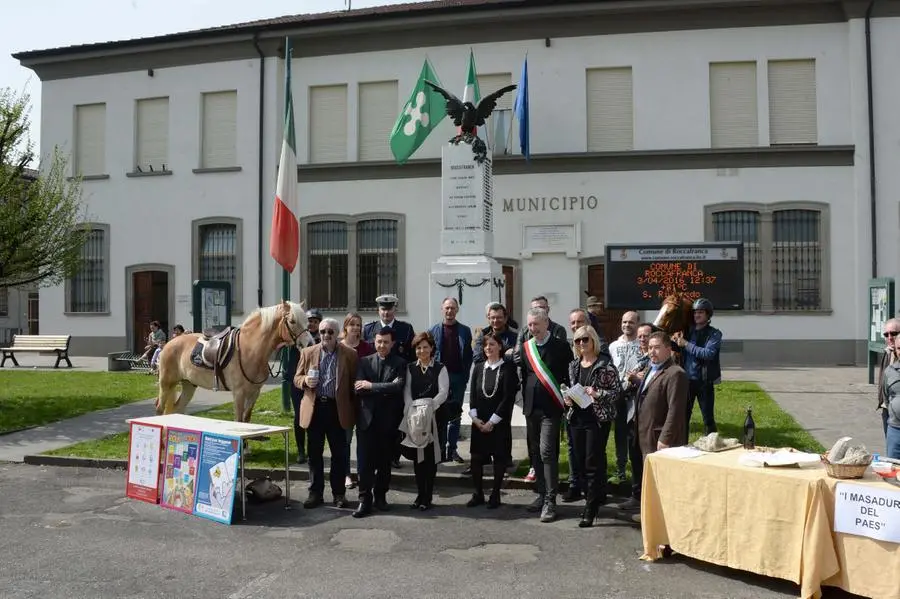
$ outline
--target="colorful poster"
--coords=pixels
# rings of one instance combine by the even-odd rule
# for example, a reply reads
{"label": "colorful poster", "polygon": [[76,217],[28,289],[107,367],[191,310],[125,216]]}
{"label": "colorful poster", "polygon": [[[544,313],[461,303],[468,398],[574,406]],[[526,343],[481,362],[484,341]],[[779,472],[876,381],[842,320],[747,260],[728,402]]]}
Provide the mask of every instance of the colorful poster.
{"label": "colorful poster", "polygon": [[232,522],[234,499],[238,484],[238,470],[240,457],[241,443],[238,438],[203,432],[197,476],[196,499],[193,514],[228,524]]}
{"label": "colorful poster", "polygon": [[193,431],[169,428],[167,434],[163,479],[163,489],[160,504],[168,508],[189,513],[193,511],[195,495],[198,462],[201,433],[197,431]]}
{"label": "colorful poster", "polygon": [[162,444],[162,426],[132,423],[130,428],[128,466],[128,472],[126,486],[126,496],[136,499],[156,504],[159,500],[159,484],[160,460]]}

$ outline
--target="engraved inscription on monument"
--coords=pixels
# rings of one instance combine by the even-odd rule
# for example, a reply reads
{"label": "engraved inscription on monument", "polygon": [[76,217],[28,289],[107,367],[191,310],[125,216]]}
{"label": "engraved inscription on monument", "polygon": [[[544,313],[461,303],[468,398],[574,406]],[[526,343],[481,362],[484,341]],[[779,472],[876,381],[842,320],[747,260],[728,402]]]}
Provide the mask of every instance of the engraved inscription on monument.
{"label": "engraved inscription on monument", "polygon": [[442,255],[491,255],[493,250],[492,227],[492,207],[490,193],[491,162],[489,157],[481,164],[472,160],[471,149],[464,146],[447,145],[443,149],[442,172],[442,218],[441,251]]}

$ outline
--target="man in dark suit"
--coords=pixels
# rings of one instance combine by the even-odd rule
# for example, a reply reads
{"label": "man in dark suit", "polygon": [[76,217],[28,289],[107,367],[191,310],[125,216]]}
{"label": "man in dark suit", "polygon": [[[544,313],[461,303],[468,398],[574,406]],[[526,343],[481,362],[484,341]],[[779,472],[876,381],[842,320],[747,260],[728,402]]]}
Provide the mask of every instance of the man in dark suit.
{"label": "man in dark suit", "polygon": [[[412,341],[415,335],[413,327],[409,323],[395,319],[396,306],[399,301],[398,296],[391,294],[382,294],[375,299],[378,306],[379,320],[368,323],[364,326],[362,334],[363,339],[374,346],[376,332],[384,328],[388,328],[394,331],[394,340],[391,353],[403,359],[408,363],[415,359]],[[393,468],[400,468],[400,444],[402,440],[402,433],[396,430],[392,464]]]}
{"label": "man in dark suit", "polygon": [[391,328],[394,332],[394,340],[392,353],[402,358],[408,363],[415,359],[412,341],[415,334],[413,328],[409,323],[395,319],[396,306],[399,301],[396,295],[386,294],[377,297],[376,302],[378,306],[379,320],[368,323],[363,328],[362,336],[364,340],[374,345],[376,332],[384,328]]}
{"label": "man in dark suit", "polygon": [[540,308],[532,308],[527,315],[527,326],[530,338],[523,343],[521,352],[516,353],[522,373],[523,412],[526,418],[526,427],[531,465],[535,468],[538,497],[528,508],[532,512],[541,511],[540,522],[551,522],[556,519],[556,499],[558,488],[560,425],[564,410],[564,403],[559,386],[564,383],[568,384],[568,365],[573,359],[573,352],[567,342],[552,334],[549,328],[550,320],[546,311]]}
{"label": "man in dark suit", "polygon": [[353,514],[357,519],[370,514],[373,506],[382,511],[390,509],[385,498],[390,485],[394,438],[399,422],[402,417],[404,404],[403,393],[407,369],[405,360],[391,353],[394,330],[385,327],[375,334],[376,353],[361,359],[359,363],[355,388],[360,400],[357,428],[359,487],[359,506]]}
{"label": "man in dark suit", "polygon": [[357,399],[354,387],[358,364],[357,352],[336,340],[341,326],[334,318],[324,318],[320,325],[321,343],[302,349],[293,384],[304,392],[300,408],[300,425],[307,430],[307,438],[310,482],[309,496],[304,503],[305,508],[315,508],[323,503],[324,481],[324,444],[327,438],[331,454],[330,467],[330,482],[334,505],[341,508],[348,507],[345,495],[347,437],[345,432],[355,425]]}

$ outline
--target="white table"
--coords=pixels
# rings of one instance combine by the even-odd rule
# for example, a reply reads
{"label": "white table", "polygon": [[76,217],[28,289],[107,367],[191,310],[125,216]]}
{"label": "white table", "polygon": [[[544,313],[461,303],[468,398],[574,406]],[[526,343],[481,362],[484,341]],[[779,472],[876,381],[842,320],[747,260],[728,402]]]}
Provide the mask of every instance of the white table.
{"label": "white table", "polygon": [[[278,433],[282,434],[284,439],[285,471],[285,509],[290,509],[289,438],[290,427],[219,420],[183,414],[170,414],[159,416],[127,419],[128,423],[162,426],[165,432],[169,427],[230,436],[237,438],[243,441]],[[244,464],[244,453],[243,449],[240,453],[240,470],[242,519],[246,521],[246,502]]]}

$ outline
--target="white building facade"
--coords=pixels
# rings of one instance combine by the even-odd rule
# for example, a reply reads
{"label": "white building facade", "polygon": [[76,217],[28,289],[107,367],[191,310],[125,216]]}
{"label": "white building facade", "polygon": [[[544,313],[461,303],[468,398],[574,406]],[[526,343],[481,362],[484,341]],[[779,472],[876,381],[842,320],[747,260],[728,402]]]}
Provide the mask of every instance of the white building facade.
{"label": "white building facade", "polygon": [[[508,119],[514,93],[501,99],[495,130],[510,131],[509,154],[493,157],[495,257],[504,267],[505,285],[494,290],[520,321],[531,296],[546,295],[556,321],[584,302],[585,293],[603,296],[605,244],[717,241],[742,241],[745,249],[745,310],[717,313],[714,320],[726,337],[726,362],[840,364],[864,361],[869,277],[896,277],[898,269],[900,118],[891,101],[900,94],[900,14],[891,3],[877,3],[867,20],[868,1],[744,1],[595,2],[566,6],[468,1],[285,18],[200,32],[15,55],[43,79],[42,149],[59,145],[71,153],[95,229],[82,273],[67,285],[40,290],[40,332],[73,334],[73,353],[102,354],[137,345],[150,318],[191,328],[191,284],[194,279],[228,280],[233,283],[235,325],[255,307],[281,299],[280,270],[268,255],[268,237],[282,127],[285,35],[291,38],[301,226],[301,264],[292,276],[292,294],[339,318],[351,310],[373,319],[376,295],[390,291],[401,297],[400,316],[419,330],[430,324],[428,270],[440,251],[441,209],[440,150],[455,131],[447,118],[406,165],[394,164],[387,138],[428,56],[445,87],[462,93],[470,47],[475,56],[482,94],[517,80],[527,51],[529,66],[532,159],[526,163]],[[866,26],[870,33],[875,178],[871,168]],[[568,236],[549,245],[538,231],[548,225]]]}

